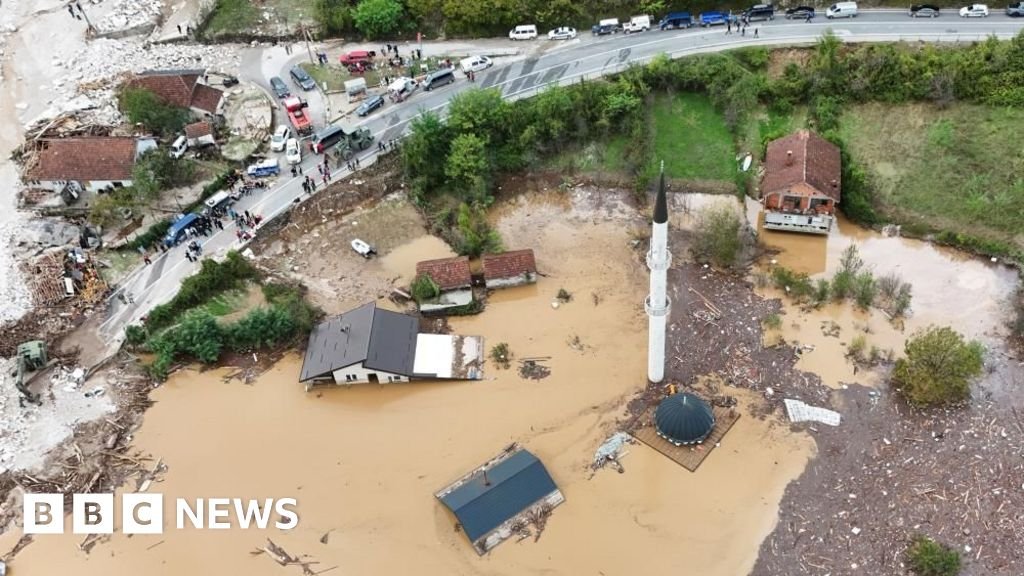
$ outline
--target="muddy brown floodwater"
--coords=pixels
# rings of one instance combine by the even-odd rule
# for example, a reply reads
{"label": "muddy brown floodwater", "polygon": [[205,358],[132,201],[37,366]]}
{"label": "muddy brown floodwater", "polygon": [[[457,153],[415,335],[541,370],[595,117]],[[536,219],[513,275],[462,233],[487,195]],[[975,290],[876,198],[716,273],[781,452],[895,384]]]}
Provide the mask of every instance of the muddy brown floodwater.
{"label": "muddy brown floodwater", "polygon": [[[508,248],[533,247],[542,276],[537,285],[495,293],[483,314],[451,320],[454,332],[484,336],[489,346],[504,340],[517,357],[549,357],[550,377],[524,381],[515,371],[487,366],[484,381],[355,387],[306,394],[296,380],[302,359],[290,354],[251,385],[222,382],[220,371],[178,373],[152,395],[156,401],[136,436],[136,446],[169,464],[164,480],[150,489],[172,497],[296,497],[301,521],[296,531],[170,531],[158,536],[114,536],[85,554],[77,549],[80,536],[40,536],[10,563],[14,574],[244,574],[275,576],[299,571],[249,553],[269,537],[293,555],[310,555],[317,571],[338,565],[337,574],[502,574],[666,574],[686,565],[688,573],[716,576],[746,574],[754,564],[759,544],[773,528],[784,487],[801,473],[815,449],[810,437],[747,412],[759,399],[754,392],[735,391],[743,416],[695,474],[641,444],[630,446],[622,461],[626,473],[588,470],[596,448],[615,427],[627,401],[643,387],[646,362],[646,320],[641,308],[648,278],[631,243],[630,230],[645,223],[618,195],[600,195],[579,190],[570,195],[511,200],[498,209],[497,223]],[[541,458],[568,500],[553,512],[539,540],[509,541],[479,558],[432,493],[514,441],[519,441]],[[414,244],[383,255],[382,266],[408,267],[402,251],[421,252]],[[555,309],[550,303],[561,287],[575,295],[572,301]],[[0,549],[8,549],[18,537],[17,531],[0,538]],[[569,340],[578,334],[582,346],[570,347]]]}

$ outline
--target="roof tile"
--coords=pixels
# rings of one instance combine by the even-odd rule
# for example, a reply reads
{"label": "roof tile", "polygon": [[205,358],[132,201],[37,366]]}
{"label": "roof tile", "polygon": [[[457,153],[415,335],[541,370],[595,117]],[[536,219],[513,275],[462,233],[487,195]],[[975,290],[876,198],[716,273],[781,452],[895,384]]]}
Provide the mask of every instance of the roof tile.
{"label": "roof tile", "polygon": [[131,179],[136,157],[136,139],[129,137],[81,137],[46,140],[41,140],[37,163],[26,177],[31,180],[51,181],[56,180],[99,181],[119,181]]}
{"label": "roof tile", "polygon": [[[765,172],[761,189],[762,196],[788,188],[798,183],[805,182],[818,191],[839,201],[841,193],[841,155],[838,147],[816,134],[807,130],[801,130],[768,143],[765,161]],[[791,162],[787,157],[792,152]]]}
{"label": "roof tile", "polygon": [[485,280],[505,279],[518,277],[526,273],[536,273],[536,263],[532,249],[525,249],[521,250],[511,251],[496,254],[485,254],[482,259]]}
{"label": "roof tile", "polygon": [[417,263],[416,270],[417,277],[426,273],[438,285],[441,290],[449,290],[467,287],[471,286],[471,274],[468,256],[421,261]]}
{"label": "roof tile", "polygon": [[211,114],[215,114],[220,103],[223,97],[223,91],[204,84],[195,84],[193,95],[191,101],[191,107],[202,110]]}

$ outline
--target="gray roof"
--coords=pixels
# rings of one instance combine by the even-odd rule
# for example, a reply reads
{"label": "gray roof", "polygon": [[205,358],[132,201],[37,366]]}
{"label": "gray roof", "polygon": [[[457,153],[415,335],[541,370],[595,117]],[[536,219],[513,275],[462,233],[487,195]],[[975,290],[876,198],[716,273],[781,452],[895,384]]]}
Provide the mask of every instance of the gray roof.
{"label": "gray roof", "polygon": [[533,454],[525,450],[520,450],[487,470],[486,480],[481,472],[476,473],[462,485],[442,497],[441,501],[454,513],[470,541],[474,542],[558,489],[543,465]]}
{"label": "gray roof", "polygon": [[366,368],[404,375],[411,375],[414,361],[418,326],[416,319],[402,314],[376,308],[375,303],[371,302],[329,319],[315,327],[310,335],[300,375],[300,382],[327,375],[336,370],[362,362]]}

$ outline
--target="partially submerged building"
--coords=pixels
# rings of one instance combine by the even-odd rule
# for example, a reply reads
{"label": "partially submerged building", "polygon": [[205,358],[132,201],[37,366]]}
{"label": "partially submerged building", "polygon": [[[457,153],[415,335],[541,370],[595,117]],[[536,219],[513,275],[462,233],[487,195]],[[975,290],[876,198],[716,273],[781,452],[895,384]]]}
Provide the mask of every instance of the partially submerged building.
{"label": "partially submerged building", "polygon": [[820,136],[807,130],[800,131],[768,143],[764,165],[765,171],[761,187],[761,196],[765,211],[764,227],[768,229],[823,234],[828,234],[835,220],[835,214],[841,198],[841,154],[838,147]]}
{"label": "partially submerged building", "polygon": [[428,379],[471,380],[481,379],[484,354],[483,337],[439,334],[419,334],[417,318],[379,308],[373,301],[362,306],[326,320],[314,328],[310,336],[300,374],[300,382],[306,383],[306,390],[321,384],[389,383]]}
{"label": "partially submerged building", "polygon": [[418,302],[420,311],[426,314],[443,312],[448,309],[468,305],[473,301],[472,282],[472,276],[468,257],[463,256],[422,261],[416,264],[416,278],[426,276],[437,285],[439,292],[438,296],[430,300]]}
{"label": "partially submerged building", "polygon": [[534,254],[531,249],[522,249],[524,250],[509,251],[496,254],[485,254],[482,258],[482,262],[485,284],[488,289],[502,288],[534,283],[537,281],[537,269]]}
{"label": "partially submerged building", "polygon": [[564,501],[564,497],[539,459],[527,450],[512,445],[499,455],[440,490],[435,495],[455,516],[462,530],[478,553],[482,555],[531,522],[534,515],[545,515]]}
{"label": "partially submerged building", "polygon": [[156,141],[151,138],[96,136],[61,138],[43,138],[36,143],[35,154],[27,161],[23,179],[29,186],[61,193],[67,203],[75,200],[84,192],[96,193],[132,185],[133,171],[137,160],[143,153],[157,147]]}

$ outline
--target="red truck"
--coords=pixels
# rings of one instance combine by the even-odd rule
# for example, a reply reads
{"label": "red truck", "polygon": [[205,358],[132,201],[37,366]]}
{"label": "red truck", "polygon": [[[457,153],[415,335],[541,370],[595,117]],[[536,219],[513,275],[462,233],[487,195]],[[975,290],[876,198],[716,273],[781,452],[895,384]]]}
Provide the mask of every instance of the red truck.
{"label": "red truck", "polygon": [[297,134],[303,136],[307,136],[313,132],[313,127],[306,110],[308,105],[306,102],[295,96],[284,99],[283,104],[287,112],[290,123]]}

